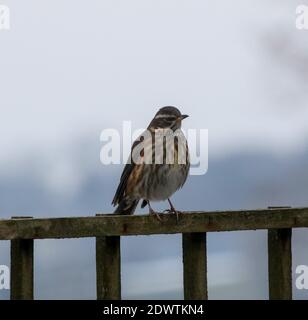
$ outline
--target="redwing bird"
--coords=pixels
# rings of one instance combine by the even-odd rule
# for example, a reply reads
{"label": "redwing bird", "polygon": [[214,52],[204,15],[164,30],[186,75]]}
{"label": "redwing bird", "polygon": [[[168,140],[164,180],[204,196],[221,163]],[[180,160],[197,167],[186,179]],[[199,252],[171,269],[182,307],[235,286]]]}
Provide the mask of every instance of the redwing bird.
{"label": "redwing bird", "polygon": [[133,214],[140,200],[143,199],[142,208],[148,205],[150,214],[156,214],[160,221],[159,215],[152,208],[150,202],[168,200],[170,205],[170,209],[166,211],[176,214],[178,219],[178,213],[170,201],[170,197],[179,189],[183,186],[186,181],[189,172],[190,164],[187,142],[181,129],[182,120],[188,117],[188,115],[182,115],[180,111],[174,107],[169,106],[162,108],[158,111],[146,130],[133,144],[129,160],[124,169],[112,203],[114,206],[118,205],[114,213],[117,214]]}

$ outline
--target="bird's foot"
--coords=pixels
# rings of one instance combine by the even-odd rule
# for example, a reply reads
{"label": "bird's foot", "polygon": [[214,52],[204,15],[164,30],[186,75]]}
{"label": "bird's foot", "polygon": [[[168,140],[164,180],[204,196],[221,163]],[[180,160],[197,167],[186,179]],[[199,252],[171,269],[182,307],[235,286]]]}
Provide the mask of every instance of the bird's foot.
{"label": "bird's foot", "polygon": [[162,222],[162,218],[160,217],[158,213],[151,208],[149,210],[149,214],[151,215],[155,215],[156,216],[158,220]]}
{"label": "bird's foot", "polygon": [[164,212],[169,213],[175,214],[176,216],[177,223],[179,220],[179,216],[181,212],[177,210],[173,207],[172,207],[169,209],[164,210]]}

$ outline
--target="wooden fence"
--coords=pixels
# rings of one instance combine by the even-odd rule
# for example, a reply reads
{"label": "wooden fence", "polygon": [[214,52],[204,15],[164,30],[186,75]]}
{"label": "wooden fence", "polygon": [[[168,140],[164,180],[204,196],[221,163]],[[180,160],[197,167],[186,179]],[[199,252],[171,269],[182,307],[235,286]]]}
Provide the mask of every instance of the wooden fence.
{"label": "wooden fence", "polygon": [[268,229],[268,255],[269,295],[270,299],[292,299],[292,257],[291,242],[292,228],[299,228],[308,227],[308,208],[271,208],[262,210],[223,211],[209,212],[187,212],[180,214],[178,223],[174,214],[163,214],[161,222],[154,216],[142,215],[124,216],[101,214],[91,217],[77,217],[34,219],[30,217],[14,217],[8,220],[0,220],[0,240],[11,240],[11,299],[33,299],[34,270],[33,266],[34,256],[33,244],[35,239],[48,239],[96,237],[96,245],[97,299],[121,299],[121,274],[120,237],[133,235],[173,234],[182,233],[184,298],[188,300],[193,299],[207,299],[208,295],[207,286],[207,269],[206,232],[213,232]]}

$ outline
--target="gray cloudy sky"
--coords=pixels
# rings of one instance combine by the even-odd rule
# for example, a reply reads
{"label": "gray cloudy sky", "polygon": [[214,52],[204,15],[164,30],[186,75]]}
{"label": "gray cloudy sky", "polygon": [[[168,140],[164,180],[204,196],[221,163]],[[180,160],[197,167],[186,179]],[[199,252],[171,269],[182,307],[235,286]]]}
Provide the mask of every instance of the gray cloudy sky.
{"label": "gray cloudy sky", "polygon": [[[37,216],[90,215],[98,211],[111,211],[110,203],[122,166],[103,167],[99,164],[100,132],[106,128],[121,128],[123,120],[132,120],[134,129],[145,127],[159,107],[173,104],[191,116],[185,122],[185,128],[209,128],[209,171],[207,175],[190,180],[176,200],[182,209],[213,209],[253,207],[280,204],[305,205],[308,183],[304,168],[307,158],[308,117],[307,98],[308,32],[295,29],[295,11],[298,1],[265,0],[209,1],[197,0],[148,0],[34,1],[1,0],[11,8],[11,31],[0,31],[0,199],[0,218],[29,213]],[[267,298],[266,275],[265,233],[210,235],[209,245],[211,297]],[[176,237],[146,238],[145,245],[133,237],[123,244],[124,296],[129,297],[181,297],[180,239]],[[94,277],[93,242],[89,240],[73,240],[60,245],[52,241],[37,242],[37,282],[39,297],[94,298]],[[1,243],[0,258],[8,262],[8,243]],[[296,238],[299,249],[308,238],[301,234]],[[55,286],[53,279],[60,279],[64,286]],[[76,271],[67,272],[72,262]],[[303,261],[299,250],[296,254],[299,262]],[[262,281],[252,274],[262,274]],[[168,281],[160,274],[169,274]],[[257,251],[253,257],[251,246]],[[149,257],[149,247],[154,256]]]}
{"label": "gray cloudy sky", "polygon": [[[107,127],[120,127],[122,120],[133,120],[136,128],[145,127],[159,106],[169,104],[178,106],[192,117],[186,122],[186,127],[210,129],[211,153],[222,154],[244,148],[258,148],[271,152],[292,152],[301,148],[307,137],[306,121],[308,113],[305,103],[306,94],[295,73],[288,70],[295,64],[296,50],[307,49],[306,33],[295,29],[295,10],[297,2],[239,0],[235,3],[226,1],[185,1],[177,0],[135,1],[92,1],[86,4],[82,1],[46,1],[42,3],[31,0],[23,2],[10,1],[11,15],[11,31],[1,33],[0,67],[1,109],[1,127],[4,133],[0,136],[1,160],[19,159],[15,155],[35,149],[42,151],[68,143],[86,133],[95,134],[99,140],[99,131]],[[275,53],[266,47],[269,40],[281,42]],[[293,90],[302,88],[302,93]],[[289,56],[290,61],[282,61]]]}

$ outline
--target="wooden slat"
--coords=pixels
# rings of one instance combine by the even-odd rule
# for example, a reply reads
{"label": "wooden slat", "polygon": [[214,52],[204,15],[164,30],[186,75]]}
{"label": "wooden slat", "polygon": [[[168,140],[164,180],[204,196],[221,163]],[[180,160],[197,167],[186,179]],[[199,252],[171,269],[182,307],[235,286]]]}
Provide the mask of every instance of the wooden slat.
{"label": "wooden slat", "polygon": [[182,235],[183,257],[184,298],[186,300],[205,300],[208,298],[207,285],[207,265],[206,242],[206,233],[187,233]]}
{"label": "wooden slat", "polygon": [[272,229],[308,227],[308,208],[294,208],[290,209],[275,209],[211,212],[188,212],[181,214],[177,224],[175,214],[163,214],[160,222],[155,216],[143,215],[122,216],[111,214],[98,217],[78,217],[24,220],[0,220],[0,240],[25,239],[64,238],[95,237],[105,236],[132,235],[167,234],[197,232],[231,231],[242,230]]}
{"label": "wooden slat", "polygon": [[[17,240],[12,240],[11,243],[11,285],[10,298],[13,300],[33,300],[33,290],[34,276],[33,272],[34,258],[33,249],[34,243],[33,239],[19,239]],[[11,219],[31,219],[31,217],[15,217]]]}
{"label": "wooden slat", "polygon": [[292,250],[291,245],[292,229],[273,229],[268,231],[268,257],[269,279],[269,296],[270,300],[292,300]]}
{"label": "wooden slat", "polygon": [[97,296],[97,300],[121,300],[121,274],[120,241],[120,236],[114,236],[110,237],[106,236],[107,237],[102,237],[96,238],[96,254]]}

